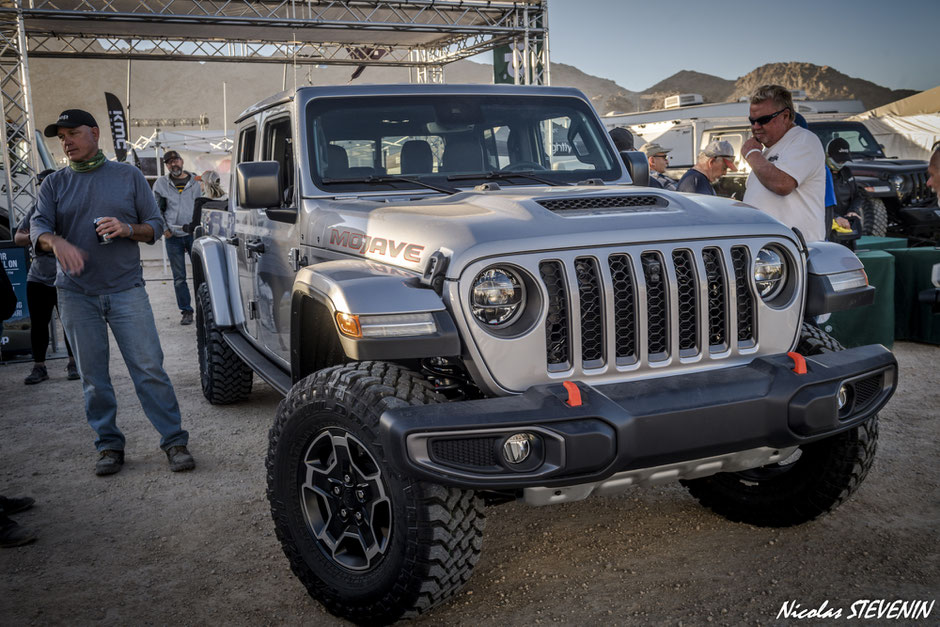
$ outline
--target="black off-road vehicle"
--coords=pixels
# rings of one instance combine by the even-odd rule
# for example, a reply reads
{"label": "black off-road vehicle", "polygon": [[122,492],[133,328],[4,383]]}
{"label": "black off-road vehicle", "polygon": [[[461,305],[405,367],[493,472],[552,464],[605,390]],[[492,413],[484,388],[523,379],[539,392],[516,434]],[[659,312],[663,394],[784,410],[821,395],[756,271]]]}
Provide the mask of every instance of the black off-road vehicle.
{"label": "black off-road vehicle", "polygon": [[940,209],[937,204],[937,197],[927,185],[927,161],[888,158],[868,129],[861,122],[845,121],[826,121],[822,122],[809,122],[808,126],[820,139],[824,147],[837,137],[847,140],[852,157],[834,177],[839,213],[854,212],[861,216],[864,235],[882,236],[890,234],[911,239],[915,243],[937,242],[940,237]]}

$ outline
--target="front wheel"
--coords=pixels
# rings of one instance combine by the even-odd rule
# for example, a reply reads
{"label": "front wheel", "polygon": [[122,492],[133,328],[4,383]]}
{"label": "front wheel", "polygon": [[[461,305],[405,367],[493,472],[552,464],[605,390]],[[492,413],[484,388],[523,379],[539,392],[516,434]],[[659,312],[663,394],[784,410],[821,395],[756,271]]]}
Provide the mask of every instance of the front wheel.
{"label": "front wheel", "polygon": [[378,421],[384,410],[443,401],[419,375],[382,362],[365,362],[324,369],[297,383],[280,406],[270,433],[267,459],[268,495],[277,536],[294,572],[312,595],[334,614],[355,622],[384,623],[415,616],[450,597],[468,580],[480,556],[484,523],[483,502],[473,492],[420,482],[397,473],[388,462],[378,436]]}
{"label": "front wheel", "polygon": [[[733,521],[768,527],[786,527],[806,522],[835,509],[854,494],[868,473],[874,460],[878,437],[878,419],[876,415],[859,426],[822,440],[801,446],[788,458],[780,462],[741,472],[719,474],[699,479],[681,481],[691,494],[705,506]],[[804,355],[844,350],[839,342],[814,326],[804,323],[797,351]]]}

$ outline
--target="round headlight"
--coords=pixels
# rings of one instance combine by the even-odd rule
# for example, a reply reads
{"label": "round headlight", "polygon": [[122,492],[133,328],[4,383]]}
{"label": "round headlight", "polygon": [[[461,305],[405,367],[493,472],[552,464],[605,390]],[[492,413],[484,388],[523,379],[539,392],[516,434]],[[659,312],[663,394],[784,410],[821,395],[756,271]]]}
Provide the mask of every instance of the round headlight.
{"label": "round headlight", "polygon": [[760,297],[765,301],[771,300],[781,292],[785,286],[787,273],[785,260],[782,254],[773,248],[762,248],[758,253],[755,261],[754,278]]}
{"label": "round headlight", "polygon": [[471,293],[471,309],[474,316],[482,323],[490,327],[501,327],[511,323],[522,310],[525,301],[523,282],[513,271],[506,268],[494,267],[485,270],[478,275],[474,281]]}
{"label": "round headlight", "polygon": [[904,182],[904,178],[899,175],[893,175],[888,179],[890,183],[895,189],[896,191],[900,191],[903,186]]}

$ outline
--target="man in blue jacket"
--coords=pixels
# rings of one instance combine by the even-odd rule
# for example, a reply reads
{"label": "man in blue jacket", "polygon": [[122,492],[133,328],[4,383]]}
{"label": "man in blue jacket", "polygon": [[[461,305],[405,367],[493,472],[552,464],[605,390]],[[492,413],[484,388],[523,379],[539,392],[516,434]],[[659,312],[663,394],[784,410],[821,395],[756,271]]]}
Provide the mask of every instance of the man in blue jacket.
{"label": "man in blue jacket", "polygon": [[166,454],[172,471],[190,470],[196,465],[187,448],[188,432],[182,429],[180,410],[173,386],[163,367],[163,355],[140,264],[139,242],[154,243],[161,235],[162,222],[152,194],[142,173],[132,165],[108,161],[98,146],[99,128],[94,118],[85,111],[70,108],[45,129],[45,137],[58,137],[70,165],[49,175],[39,189],[39,200],[29,231],[35,249],[52,251],[59,265],[56,282],[61,320],[74,352],[83,386],[86,419],[97,435],[95,445],[99,456],[95,468],[96,475],[110,475],[120,471],[124,463],[125,437],[116,424],[117,402],[109,372],[109,327],[128,369],[138,398],[147,417],[161,436],[160,447]]}
{"label": "man in blue jacket", "polygon": [[163,217],[163,233],[165,240],[166,249],[174,280],[174,287],[178,306],[181,313],[181,325],[188,325],[193,323],[193,311],[190,292],[187,284],[185,260],[192,250],[193,236],[182,229],[192,221],[195,200],[201,195],[201,186],[195,175],[183,169],[184,161],[176,150],[171,150],[164,154],[164,163],[170,172],[154,182],[153,193]]}

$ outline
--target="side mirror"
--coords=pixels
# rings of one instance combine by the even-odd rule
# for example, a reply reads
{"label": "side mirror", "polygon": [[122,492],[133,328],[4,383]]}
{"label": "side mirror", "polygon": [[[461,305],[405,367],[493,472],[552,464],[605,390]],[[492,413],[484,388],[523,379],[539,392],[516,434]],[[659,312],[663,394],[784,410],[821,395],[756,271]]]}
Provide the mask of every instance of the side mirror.
{"label": "side mirror", "polygon": [[621,151],[620,155],[634,184],[638,186],[649,186],[649,165],[648,160],[645,154],[639,151]]}
{"label": "side mirror", "polygon": [[280,188],[279,165],[276,161],[261,161],[259,162],[247,162],[238,164],[236,180],[238,206],[251,209],[258,209],[277,208],[281,206],[282,193]]}

